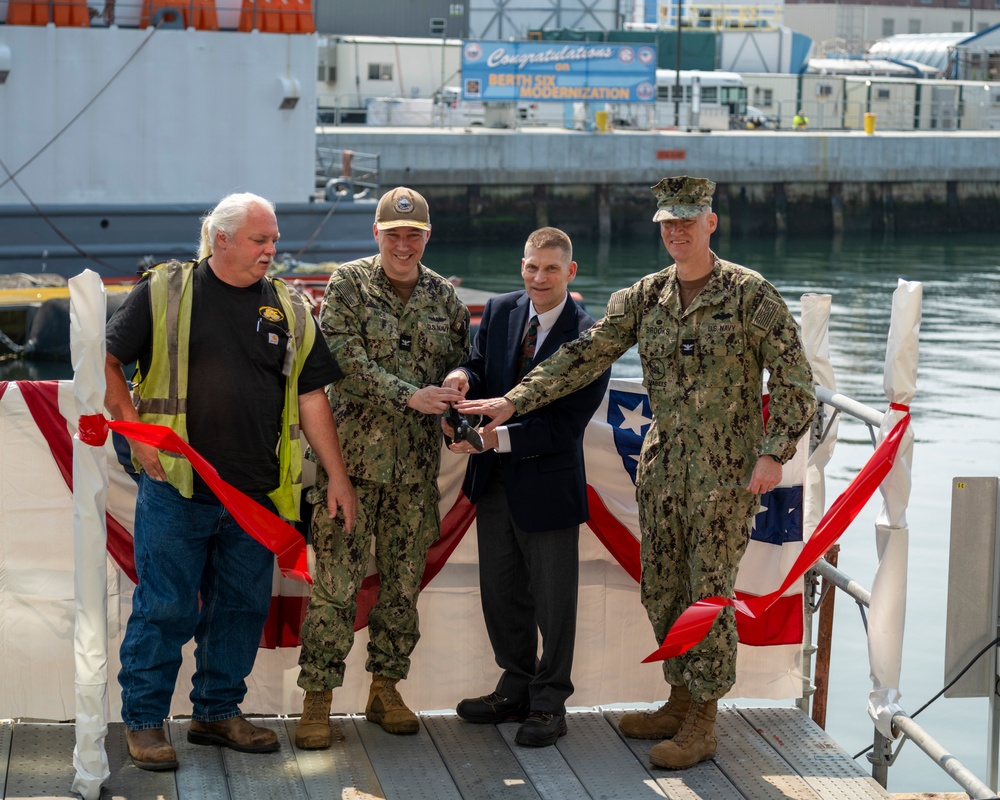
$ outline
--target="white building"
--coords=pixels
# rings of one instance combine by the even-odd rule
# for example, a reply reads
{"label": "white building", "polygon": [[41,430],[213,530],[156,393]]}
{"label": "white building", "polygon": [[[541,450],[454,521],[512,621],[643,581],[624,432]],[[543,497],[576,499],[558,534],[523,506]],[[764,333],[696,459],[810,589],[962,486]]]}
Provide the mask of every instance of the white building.
{"label": "white building", "polygon": [[863,54],[877,41],[901,34],[957,33],[978,33],[1000,23],[1000,6],[993,0],[967,0],[963,3],[944,0],[917,0],[911,3],[895,2],[836,2],[832,0],[784,0],[783,24],[812,38],[816,44],[816,55]]}

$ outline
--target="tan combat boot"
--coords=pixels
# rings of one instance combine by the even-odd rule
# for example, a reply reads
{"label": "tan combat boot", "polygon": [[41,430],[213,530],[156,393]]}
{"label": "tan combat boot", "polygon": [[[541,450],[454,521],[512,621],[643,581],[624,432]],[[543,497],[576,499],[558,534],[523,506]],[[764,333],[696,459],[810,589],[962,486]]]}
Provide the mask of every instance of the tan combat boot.
{"label": "tan combat boot", "polygon": [[717,713],[717,701],[713,700],[703,703],[692,702],[688,713],[680,729],[673,739],[662,742],[651,749],[649,761],[656,766],[672,769],[685,769],[710,758],[715,754],[717,747],[715,732],[715,721]]}
{"label": "tan combat boot", "polygon": [[671,685],[671,691],[667,702],[657,710],[624,714],[619,723],[619,729],[622,734],[631,738],[646,739],[669,739],[677,734],[687,714],[691,701],[691,693],[686,685]]}
{"label": "tan combat boot", "polygon": [[331,746],[332,736],[329,721],[332,699],[332,689],[323,691],[307,691],[304,698],[302,714],[295,732],[295,746],[305,750],[326,749]]}
{"label": "tan combat boot", "polygon": [[379,724],[386,732],[394,734],[416,734],[419,729],[419,720],[405,704],[396,688],[396,680],[380,676],[374,676],[372,682],[365,714],[367,720]]}

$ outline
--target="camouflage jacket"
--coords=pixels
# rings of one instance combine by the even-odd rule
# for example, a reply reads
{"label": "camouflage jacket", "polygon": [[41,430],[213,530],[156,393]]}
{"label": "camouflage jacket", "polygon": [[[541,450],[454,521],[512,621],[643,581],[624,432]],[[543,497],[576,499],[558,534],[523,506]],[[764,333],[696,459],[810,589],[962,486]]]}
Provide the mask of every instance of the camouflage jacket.
{"label": "camouflage jacket", "polygon": [[438,418],[406,407],[410,397],[420,388],[441,383],[448,372],[467,358],[469,347],[469,313],[450,282],[420,264],[420,278],[405,306],[397,296],[381,268],[379,255],[341,265],[331,274],[320,310],[320,328],[345,377],[328,388],[348,473],[354,478],[383,483],[413,483],[437,478],[440,462],[440,428]]}
{"label": "camouflage jacket", "polygon": [[[637,344],[653,417],[640,456],[638,479],[673,485],[694,497],[712,497],[716,489],[740,489],[746,485],[758,456],[771,453],[783,462],[790,459],[817,410],[811,370],[804,353],[795,320],[775,288],[756,272],[717,258],[711,279],[682,314],[675,264],[612,295],[605,318],[532,371],[521,384],[506,395],[520,414],[568,393],[600,374],[631,346]],[[764,433],[761,410],[763,370],[768,370],[769,424]]]}

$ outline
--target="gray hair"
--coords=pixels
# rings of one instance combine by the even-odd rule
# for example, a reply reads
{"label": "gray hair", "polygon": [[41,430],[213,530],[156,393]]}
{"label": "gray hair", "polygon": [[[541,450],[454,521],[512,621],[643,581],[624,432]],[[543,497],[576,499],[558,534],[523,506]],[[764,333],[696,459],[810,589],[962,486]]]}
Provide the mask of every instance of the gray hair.
{"label": "gray hair", "polygon": [[232,193],[223,198],[214,209],[202,218],[201,234],[197,258],[201,260],[212,255],[216,234],[221,231],[228,237],[232,237],[245,222],[251,209],[257,205],[270,209],[273,214],[276,209],[271,201],[252,193]]}

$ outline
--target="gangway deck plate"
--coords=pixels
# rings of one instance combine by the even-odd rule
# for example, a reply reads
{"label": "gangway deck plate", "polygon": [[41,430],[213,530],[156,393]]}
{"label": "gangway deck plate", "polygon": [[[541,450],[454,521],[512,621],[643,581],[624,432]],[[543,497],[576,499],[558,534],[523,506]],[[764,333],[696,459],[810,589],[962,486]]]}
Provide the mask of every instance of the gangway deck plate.
{"label": "gangway deck plate", "polygon": [[809,783],[820,797],[832,800],[886,800],[891,797],[852,759],[848,757],[835,741],[804,714],[789,714],[787,708],[740,708],[739,713],[789,765]]}
{"label": "gangway deck plate", "polygon": [[[716,800],[723,798],[734,800],[745,797],[741,792],[711,760],[682,771],[672,771],[650,768],[650,774],[655,780],[663,794],[671,800]],[[649,765],[649,752],[659,740],[623,739],[642,765]],[[618,723],[626,711],[619,709],[606,711],[605,717],[617,731]]]}
{"label": "gangway deck plate", "polygon": [[468,724],[453,714],[443,715],[423,715],[423,723],[438,749],[442,759],[462,797],[475,797],[484,800],[499,800],[506,797],[512,800],[538,800],[539,796],[514,753],[508,746],[499,730],[503,726]]}
{"label": "gangway deck plate", "polygon": [[[336,798],[340,800],[360,800],[364,798],[385,798],[384,793],[356,729],[354,719],[349,716],[335,716],[330,719],[332,730],[332,746],[326,750],[295,750],[295,755],[306,792],[310,798]],[[297,719],[287,719],[285,723],[289,738],[293,741]]]}
{"label": "gangway deck plate", "polygon": [[506,740],[531,778],[539,794],[548,800],[571,796],[578,786],[580,797],[628,799],[634,791],[641,791],[643,797],[649,798],[649,789],[642,783],[650,778],[639,762],[634,759],[615,731],[606,723],[598,710],[573,710],[569,717],[570,735],[560,738],[556,747],[562,758],[556,762],[557,770],[548,765],[551,761],[546,749],[520,748],[514,742],[517,726],[513,724],[500,726]]}
{"label": "gangway deck plate", "polygon": [[[328,751],[303,751],[293,748],[295,718],[253,719],[278,733],[282,748],[277,753],[253,755],[187,743],[188,719],[171,719],[165,727],[182,766],[175,772],[151,772],[137,769],[128,758],[123,724],[111,723],[106,743],[111,774],[102,795],[121,800],[220,800],[282,797],[291,800],[483,800],[496,797],[531,800],[634,800],[663,797],[673,800],[765,800],[794,797],[798,800],[889,800],[889,795],[800,710],[793,708],[720,708],[717,729],[720,747],[715,759],[684,771],[662,770],[649,765],[648,754],[657,741],[624,739],[616,728],[625,708],[572,709],[568,715],[569,733],[552,748],[521,748],[514,743],[517,724],[470,725],[450,712],[422,712],[420,733],[412,736],[392,736],[360,716],[332,716],[334,746]],[[74,727],[71,723],[0,722],[0,728],[0,798],[72,798]]]}

